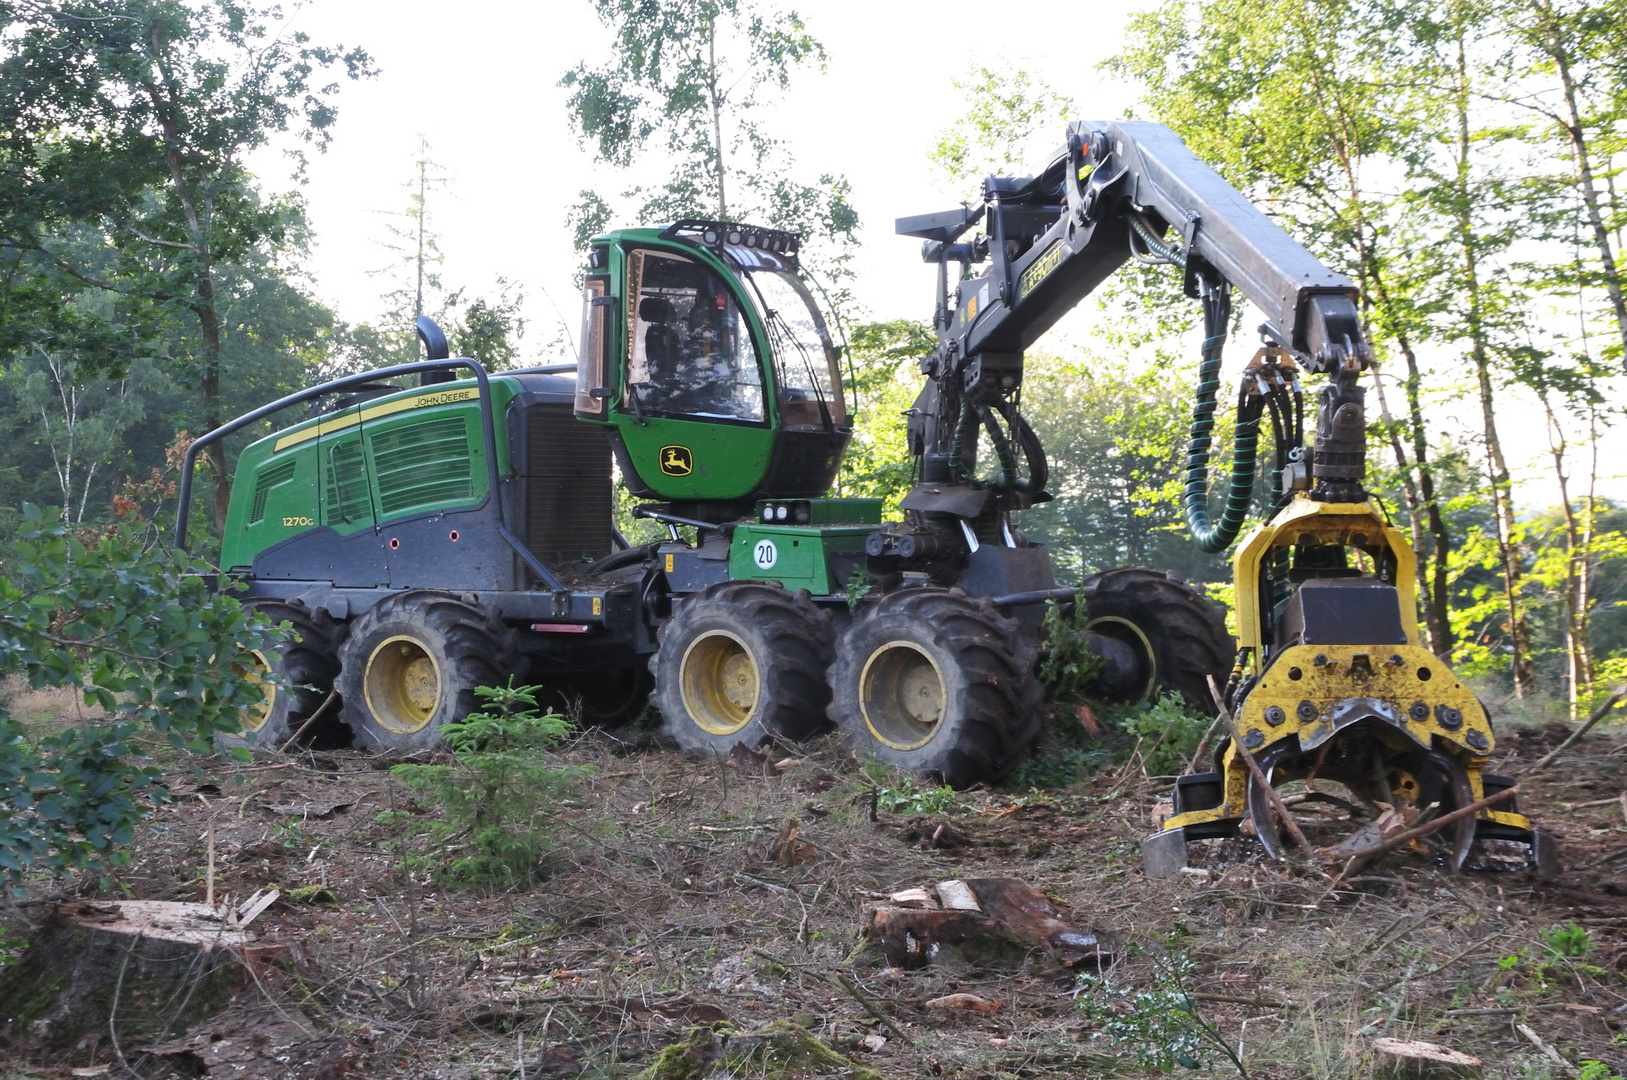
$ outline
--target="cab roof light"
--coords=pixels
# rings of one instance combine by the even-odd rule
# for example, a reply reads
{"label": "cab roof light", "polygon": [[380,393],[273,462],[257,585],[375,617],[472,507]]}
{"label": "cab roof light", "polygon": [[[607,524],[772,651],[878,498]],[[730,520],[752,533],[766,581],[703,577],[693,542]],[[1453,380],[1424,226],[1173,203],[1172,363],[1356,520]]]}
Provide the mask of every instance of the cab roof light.
{"label": "cab roof light", "polygon": [[662,230],[659,235],[664,239],[674,239],[719,250],[725,246],[769,251],[794,261],[800,249],[801,239],[799,234],[783,230],[730,222],[699,219],[681,219]]}

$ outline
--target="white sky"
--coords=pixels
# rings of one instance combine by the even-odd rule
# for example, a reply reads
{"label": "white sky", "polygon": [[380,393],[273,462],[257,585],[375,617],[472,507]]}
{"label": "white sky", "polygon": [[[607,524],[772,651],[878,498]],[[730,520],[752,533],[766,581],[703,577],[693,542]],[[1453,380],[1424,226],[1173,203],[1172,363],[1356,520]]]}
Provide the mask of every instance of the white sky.
{"label": "white sky", "polygon": [[[450,187],[431,204],[432,226],[441,238],[443,282],[489,296],[499,275],[521,285],[527,294],[528,352],[539,351],[559,326],[550,298],[574,334],[580,307],[571,282],[577,260],[563,218],[582,187],[621,191],[626,179],[597,170],[570,133],[559,76],[580,60],[602,61],[610,40],[587,0],[548,0],[532,4],[478,0],[432,4],[408,0],[312,0],[293,20],[316,41],[366,47],[380,71],[377,78],[343,86],[331,150],[313,158],[304,189],[316,241],[309,264],[317,294],[353,323],[378,314],[386,281],[367,272],[388,264],[384,213],[401,211],[420,134],[449,174]],[[1088,3],[1067,8],[1008,9],[964,2],[821,0],[794,5],[830,55],[826,72],[798,72],[785,104],[770,114],[769,126],[789,144],[804,180],[826,171],[846,174],[863,225],[855,291],[872,318],[928,317],[933,270],[919,262],[919,241],[893,235],[894,218],[953,207],[926,156],[937,134],[952,122],[963,100],[950,81],[978,64],[1017,63],[1079,102],[1081,118],[1113,118],[1134,104],[1134,89],[1106,81],[1096,66],[1119,48],[1131,5]],[[1533,403],[1512,405],[1503,424],[1512,464],[1529,480],[1528,498],[1546,503],[1552,498],[1541,415]],[[1436,412],[1445,427],[1459,422],[1469,437],[1479,410],[1464,400]],[[255,162],[269,187],[286,187],[280,158],[268,153]],[[1605,458],[1605,472],[1620,471],[1610,463],[1627,444],[1617,436]],[[1627,498],[1627,484],[1616,480],[1600,490]],[[1068,323],[1088,334],[1085,312]]]}

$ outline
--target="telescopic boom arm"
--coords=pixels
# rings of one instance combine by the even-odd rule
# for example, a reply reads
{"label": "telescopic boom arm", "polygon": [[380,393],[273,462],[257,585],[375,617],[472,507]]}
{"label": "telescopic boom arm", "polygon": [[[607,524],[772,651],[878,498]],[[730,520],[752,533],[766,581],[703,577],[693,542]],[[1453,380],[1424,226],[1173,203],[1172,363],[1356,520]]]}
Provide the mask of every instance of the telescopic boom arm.
{"label": "telescopic boom arm", "polygon": [[[911,416],[912,449],[922,457],[921,483],[903,505],[922,510],[953,510],[943,486],[993,487],[1002,511],[1045,500],[1043,454],[1014,407],[1026,348],[1126,262],[1169,263],[1183,268],[1187,295],[1205,299],[1205,360],[1216,372],[1229,317],[1229,292],[1236,288],[1266,314],[1260,331],[1268,346],[1261,398],[1253,415],[1270,406],[1291,487],[1315,487],[1315,497],[1336,501],[1360,500],[1365,449],[1362,391],[1355,381],[1372,357],[1360,325],[1355,284],[1324,265],[1188,149],[1172,130],[1154,122],[1084,122],[1069,123],[1066,145],[1039,176],[986,178],[980,202],[954,211],[898,219],[897,232],[923,238],[923,259],[939,266],[935,327],[940,345],[921,365],[931,380]],[[1307,466],[1298,465],[1297,431],[1288,414],[1297,409],[1298,369],[1333,376],[1322,392],[1315,454]],[[1006,482],[976,480],[977,428],[988,429],[1004,468]],[[1014,476],[1012,446],[1023,449],[1029,460],[1028,483]],[[1207,449],[1207,431],[1194,415],[1194,452]],[[957,505],[987,513],[987,503],[965,499]],[[967,241],[960,239],[981,220],[984,232]],[[969,266],[986,263],[980,275],[968,277]]]}

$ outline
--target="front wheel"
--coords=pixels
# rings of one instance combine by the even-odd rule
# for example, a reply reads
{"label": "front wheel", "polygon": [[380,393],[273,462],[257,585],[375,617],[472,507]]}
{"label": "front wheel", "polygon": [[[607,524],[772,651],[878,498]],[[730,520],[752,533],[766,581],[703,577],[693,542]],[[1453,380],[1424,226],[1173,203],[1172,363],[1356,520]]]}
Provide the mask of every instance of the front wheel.
{"label": "front wheel", "polygon": [[338,680],[345,718],[359,747],[408,750],[432,747],[440,743],[442,726],[460,720],[477,708],[475,687],[503,684],[516,667],[514,635],[492,612],[467,599],[429,590],[411,590],[385,598],[356,619],[341,650],[342,669]]}
{"label": "front wheel", "polygon": [[713,585],[680,602],[674,615],[659,631],[659,648],[650,665],[655,677],[655,702],[663,718],[663,729],[688,754],[725,755],[739,742],[755,748],[775,738],[802,740],[828,727],[826,670],[831,658],[833,635],[829,617],[814,605],[807,591],[792,592],[774,583],[735,581]]}
{"label": "front wheel", "polygon": [[911,588],[885,596],[843,634],[831,672],[832,714],[852,748],[902,770],[960,787],[995,778],[1025,753],[1039,733],[1041,688],[1034,675],[1035,649],[1024,642],[1018,623],[999,614],[987,598],[972,599],[959,589]]}
{"label": "front wheel", "polygon": [[[214,742],[221,749],[240,747],[278,749],[294,736],[327,700],[340,667],[335,646],[343,631],[324,608],[309,608],[301,600],[246,600],[243,608],[266,616],[275,624],[289,622],[293,629],[286,639],[268,639],[257,642],[251,650],[257,668],[247,676],[261,683],[263,702],[241,718],[241,732],[217,735]],[[329,706],[326,723],[336,723],[336,710]]]}

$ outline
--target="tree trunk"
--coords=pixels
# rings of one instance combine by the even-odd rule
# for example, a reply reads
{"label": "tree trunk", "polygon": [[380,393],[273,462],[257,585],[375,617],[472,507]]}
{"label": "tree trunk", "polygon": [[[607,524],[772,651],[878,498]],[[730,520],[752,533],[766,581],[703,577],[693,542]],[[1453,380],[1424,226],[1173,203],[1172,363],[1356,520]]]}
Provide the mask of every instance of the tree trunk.
{"label": "tree trunk", "polygon": [[1542,48],[1554,62],[1566,105],[1567,117],[1563,123],[1577,167],[1577,178],[1602,269],[1604,284],[1616,318],[1623,347],[1623,365],[1627,371],[1627,301],[1624,296],[1607,228],[1603,220],[1587,139],[1577,99],[1577,87],[1571,68],[1572,57],[1568,45],[1562,36],[1560,22],[1548,0],[1540,0],[1534,5],[1540,21]]}
{"label": "tree trunk", "polygon": [[9,1041],[47,1051],[71,1049],[87,1041],[111,1040],[114,1050],[176,1036],[227,1006],[238,991],[252,983],[251,967],[274,955],[276,948],[255,948],[247,931],[229,925],[213,907],[199,903],[152,901],[77,901],[58,906],[20,958],[0,974],[0,1017],[7,1018]]}
{"label": "tree trunk", "polygon": [[1497,429],[1482,289],[1478,276],[1476,245],[1471,214],[1470,147],[1466,45],[1460,28],[1457,40],[1457,84],[1453,101],[1456,108],[1458,155],[1455,183],[1456,225],[1462,249],[1464,293],[1467,301],[1470,353],[1479,392],[1505,596],[1509,619],[1509,637],[1513,651],[1511,666],[1515,696],[1523,699],[1531,688],[1533,676],[1529,630],[1521,603],[1523,572],[1511,480]]}
{"label": "tree trunk", "polygon": [[708,25],[708,85],[712,113],[719,220],[728,221],[725,185],[725,168],[724,149],[721,131],[721,98],[718,86],[718,71],[715,49],[715,20]]}
{"label": "tree trunk", "polygon": [[1579,617],[1581,540],[1577,518],[1569,496],[1565,460],[1567,446],[1563,430],[1553,409],[1547,393],[1544,389],[1539,395],[1544,408],[1550,439],[1550,448],[1565,526],[1566,559],[1563,592],[1567,662],[1567,693],[1570,719],[1573,724],[1578,719],[1585,680],[1581,668],[1581,658],[1584,651]]}

